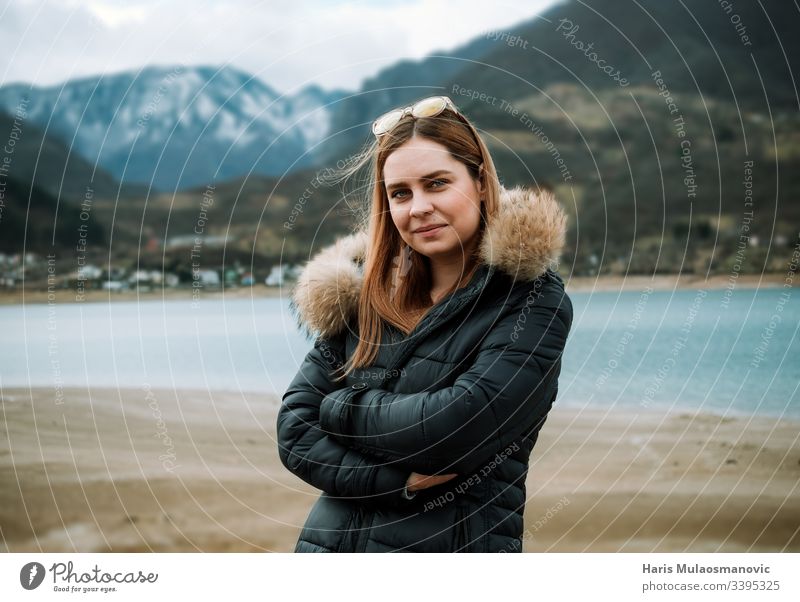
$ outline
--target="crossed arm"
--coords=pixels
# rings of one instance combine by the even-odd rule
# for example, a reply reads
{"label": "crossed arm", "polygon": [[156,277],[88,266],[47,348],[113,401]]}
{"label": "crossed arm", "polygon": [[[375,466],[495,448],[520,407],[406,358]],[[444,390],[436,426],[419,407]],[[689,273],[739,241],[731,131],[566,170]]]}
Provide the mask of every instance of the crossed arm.
{"label": "crossed arm", "polygon": [[319,417],[321,400],[330,393],[349,394],[356,392],[349,387],[339,388],[329,377],[333,357],[341,354],[342,340],[328,341],[317,339],[312,350],[306,356],[297,374],[283,396],[277,419],[278,454],[285,467],[298,477],[319,489],[337,497],[347,497],[399,506],[410,503],[402,494],[410,471],[383,461],[379,458],[353,448],[336,440],[320,428]]}
{"label": "crossed arm", "polygon": [[387,459],[410,460],[419,470],[434,473],[442,471],[467,474],[510,444],[533,425],[545,417],[551,406],[557,384],[561,356],[571,324],[571,318],[562,318],[557,308],[536,305],[509,313],[497,323],[484,339],[473,365],[457,378],[452,386],[436,391],[406,394],[394,393],[386,390],[364,388],[355,393],[337,390],[325,396],[320,407],[320,427],[353,449]]}

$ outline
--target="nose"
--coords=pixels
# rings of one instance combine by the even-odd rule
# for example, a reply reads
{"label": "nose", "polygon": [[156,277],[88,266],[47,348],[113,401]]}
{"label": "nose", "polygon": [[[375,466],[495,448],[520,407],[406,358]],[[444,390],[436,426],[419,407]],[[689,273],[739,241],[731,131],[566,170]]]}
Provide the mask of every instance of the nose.
{"label": "nose", "polygon": [[430,202],[425,194],[414,194],[411,200],[409,211],[409,215],[412,217],[419,217],[433,212],[433,206]]}

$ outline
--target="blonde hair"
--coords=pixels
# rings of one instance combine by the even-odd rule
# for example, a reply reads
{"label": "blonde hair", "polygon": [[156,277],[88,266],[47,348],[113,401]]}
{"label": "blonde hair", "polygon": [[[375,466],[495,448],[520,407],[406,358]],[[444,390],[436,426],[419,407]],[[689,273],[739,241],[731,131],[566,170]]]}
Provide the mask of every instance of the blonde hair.
{"label": "blonde hair", "polygon": [[[384,320],[408,335],[432,305],[430,290],[432,282],[428,258],[415,252],[406,254],[406,246],[391,218],[388,199],[383,181],[383,169],[388,156],[414,135],[432,140],[446,147],[453,158],[464,164],[473,179],[482,178],[485,188],[481,205],[480,238],[488,221],[496,215],[499,202],[500,190],[495,167],[485,144],[468,119],[448,109],[437,116],[413,119],[407,116],[389,132],[369,143],[337,171],[329,171],[325,179],[335,183],[346,180],[367,165],[369,170],[362,190],[371,191],[371,200],[365,198],[370,209],[361,226],[367,228],[368,246],[364,266],[363,285],[360,292],[358,307],[359,341],[352,355],[340,369],[340,375],[334,379],[339,381],[355,369],[371,365],[376,358],[382,338]],[[468,258],[467,265],[478,263],[478,256]],[[445,295],[453,292],[459,285],[458,281]]]}

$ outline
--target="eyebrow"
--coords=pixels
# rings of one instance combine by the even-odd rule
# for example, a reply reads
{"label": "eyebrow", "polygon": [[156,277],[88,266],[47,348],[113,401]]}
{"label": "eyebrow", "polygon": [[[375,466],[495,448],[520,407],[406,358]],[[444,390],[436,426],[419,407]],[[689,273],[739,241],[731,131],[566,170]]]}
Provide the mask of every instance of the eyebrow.
{"label": "eyebrow", "polygon": [[[453,175],[453,172],[445,169],[441,169],[430,173],[420,178],[422,180],[426,180],[433,179],[436,175],[444,174]],[[405,181],[398,181],[393,183],[386,186],[387,191],[388,191],[408,185]]]}

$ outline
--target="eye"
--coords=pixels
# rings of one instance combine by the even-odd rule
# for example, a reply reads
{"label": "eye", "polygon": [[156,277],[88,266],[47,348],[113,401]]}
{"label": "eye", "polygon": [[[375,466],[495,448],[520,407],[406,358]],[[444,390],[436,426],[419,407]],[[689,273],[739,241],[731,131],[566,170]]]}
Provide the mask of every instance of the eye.
{"label": "eye", "polygon": [[[429,187],[438,188],[448,183],[448,180],[444,179],[432,179],[428,181]],[[409,191],[406,189],[397,189],[390,195],[390,199],[401,200],[408,197],[405,195],[399,196],[400,193],[405,193]]]}

